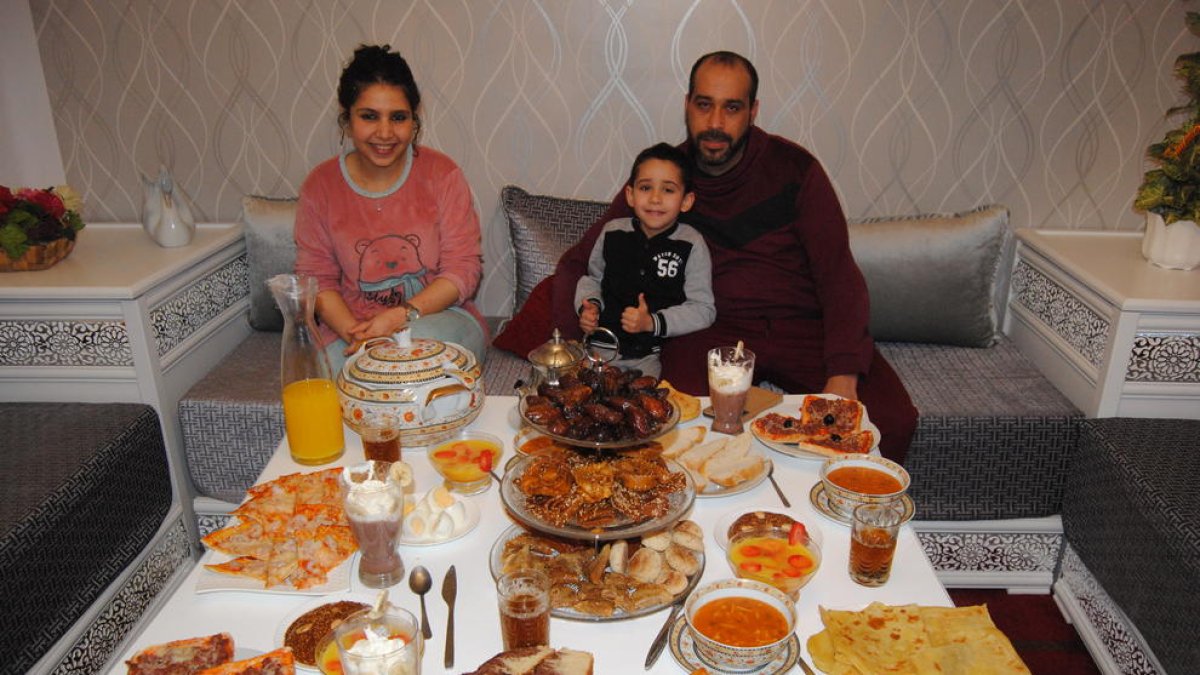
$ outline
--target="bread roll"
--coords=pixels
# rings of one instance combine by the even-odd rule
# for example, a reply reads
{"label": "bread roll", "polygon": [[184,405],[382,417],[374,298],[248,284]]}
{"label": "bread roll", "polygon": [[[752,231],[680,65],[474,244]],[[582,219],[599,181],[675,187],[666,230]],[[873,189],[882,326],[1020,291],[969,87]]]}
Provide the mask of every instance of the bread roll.
{"label": "bread roll", "polygon": [[672,533],[668,530],[661,531],[645,535],[641,539],[642,546],[659,551],[665,550],[672,543]]}
{"label": "bread roll", "polygon": [[672,568],[688,576],[690,576],[698,572],[700,568],[700,563],[698,558],[694,552],[677,544],[673,544],[666,549],[663,555],[667,564]]}
{"label": "bread roll", "polygon": [[654,583],[659,576],[664,566],[663,555],[657,551],[649,548],[644,547],[639,550],[629,559],[627,573],[634,578],[644,583]]}

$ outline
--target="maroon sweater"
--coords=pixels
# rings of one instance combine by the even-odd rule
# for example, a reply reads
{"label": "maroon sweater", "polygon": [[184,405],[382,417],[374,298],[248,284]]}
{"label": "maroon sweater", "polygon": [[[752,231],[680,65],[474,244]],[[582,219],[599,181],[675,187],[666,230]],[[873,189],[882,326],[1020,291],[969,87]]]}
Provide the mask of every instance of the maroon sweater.
{"label": "maroon sweater", "polygon": [[[712,256],[712,283],[717,309],[717,325],[728,319],[812,322],[823,336],[823,353],[810,356],[824,364],[826,374],[865,374],[872,360],[873,344],[868,332],[869,304],[865,281],[851,254],[845,218],[834,190],[821,165],[808,151],[789,141],[752,127],[744,156],[737,166],[722,176],[712,177],[696,172],[694,207],[679,218],[703,233]],[[577,279],[586,272],[588,254],[605,221],[632,215],[620,192],[606,213],[558,262],[553,285],[553,318],[556,326],[578,328],[577,312],[573,304]],[[680,146],[690,153],[690,141]]]}

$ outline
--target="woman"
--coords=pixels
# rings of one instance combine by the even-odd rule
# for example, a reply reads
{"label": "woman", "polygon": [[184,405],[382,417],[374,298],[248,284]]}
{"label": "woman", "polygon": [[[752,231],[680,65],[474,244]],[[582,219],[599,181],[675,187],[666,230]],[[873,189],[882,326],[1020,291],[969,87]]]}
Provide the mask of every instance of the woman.
{"label": "woman", "polygon": [[320,283],[316,306],[323,343],[336,372],[362,341],[411,328],[413,337],[428,337],[461,344],[482,360],[486,343],[486,327],[472,301],[481,275],[480,229],[470,190],[460,169],[448,156],[428,148],[418,148],[420,94],[406,60],[388,46],[360,46],[341,75],[338,88],[339,124],[352,145],[347,151],[316,166],[302,185],[294,233],[297,249],[296,274],[315,276]]}

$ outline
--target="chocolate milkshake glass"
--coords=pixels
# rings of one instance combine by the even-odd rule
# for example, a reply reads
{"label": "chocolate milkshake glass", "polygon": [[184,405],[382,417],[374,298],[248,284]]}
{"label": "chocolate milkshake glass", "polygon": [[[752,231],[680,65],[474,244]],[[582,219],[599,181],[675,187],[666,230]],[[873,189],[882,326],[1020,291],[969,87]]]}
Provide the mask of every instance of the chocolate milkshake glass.
{"label": "chocolate milkshake glass", "polygon": [[343,503],[348,520],[360,550],[358,575],[361,582],[369,588],[387,588],[403,580],[405,568],[397,547],[403,516],[404,497],[401,485],[389,476],[389,463],[368,461],[363,464],[347,468],[342,472]]}
{"label": "chocolate milkshake glass", "polygon": [[747,396],[752,383],[755,359],[754,353],[742,347],[718,347],[708,351],[708,372],[709,390],[714,419],[711,428],[715,433],[736,434],[743,431],[742,417]]}

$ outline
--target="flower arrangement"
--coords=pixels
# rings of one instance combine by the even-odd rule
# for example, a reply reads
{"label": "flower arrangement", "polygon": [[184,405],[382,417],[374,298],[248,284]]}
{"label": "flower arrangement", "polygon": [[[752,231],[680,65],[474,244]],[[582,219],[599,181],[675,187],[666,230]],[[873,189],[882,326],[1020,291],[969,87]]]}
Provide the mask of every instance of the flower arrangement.
{"label": "flower arrangement", "polygon": [[12,260],[20,259],[31,246],[48,244],[61,239],[73,241],[77,232],[83,228],[84,224],[79,214],[83,202],[74,190],[65,185],[46,189],[20,188],[14,191],[7,187],[0,185],[0,248]]}
{"label": "flower arrangement", "polygon": [[[1200,111],[1200,52],[1179,55],[1174,66],[1176,76],[1183,80],[1183,90],[1189,101],[1167,110],[1167,116],[1184,115],[1184,120],[1180,126],[1167,132],[1163,141],[1149,145],[1147,156],[1160,166],[1145,173],[1143,181],[1136,194],[1134,205],[1136,209],[1157,214],[1169,225],[1178,221],[1191,221],[1200,223]],[[1200,12],[1187,12],[1186,24],[1193,35],[1200,36]]]}

